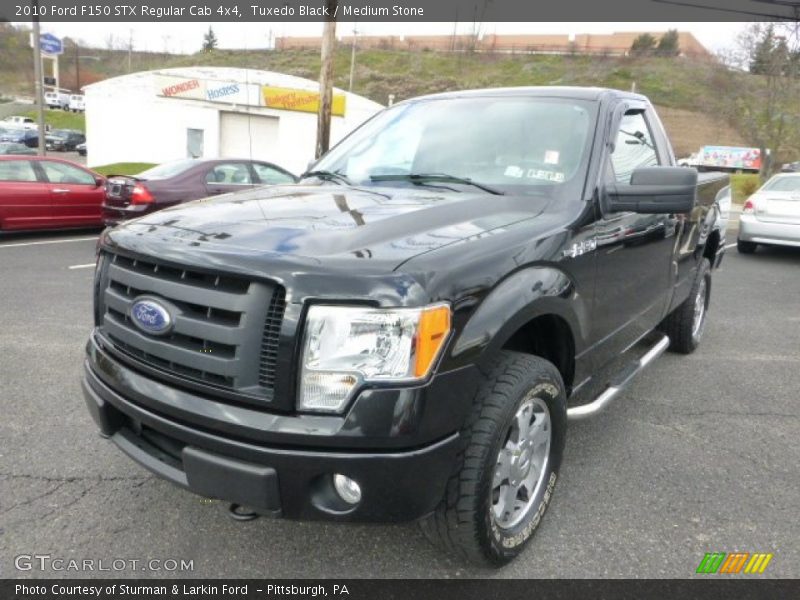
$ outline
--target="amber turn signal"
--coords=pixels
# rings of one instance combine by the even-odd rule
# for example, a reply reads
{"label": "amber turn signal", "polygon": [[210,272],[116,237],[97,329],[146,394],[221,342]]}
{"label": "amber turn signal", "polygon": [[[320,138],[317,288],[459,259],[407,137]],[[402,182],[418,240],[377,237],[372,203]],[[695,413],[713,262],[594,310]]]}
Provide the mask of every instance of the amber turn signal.
{"label": "amber turn signal", "polygon": [[450,307],[441,305],[425,309],[421,314],[415,343],[415,354],[414,377],[423,377],[428,374],[446,340],[451,328],[451,312]]}

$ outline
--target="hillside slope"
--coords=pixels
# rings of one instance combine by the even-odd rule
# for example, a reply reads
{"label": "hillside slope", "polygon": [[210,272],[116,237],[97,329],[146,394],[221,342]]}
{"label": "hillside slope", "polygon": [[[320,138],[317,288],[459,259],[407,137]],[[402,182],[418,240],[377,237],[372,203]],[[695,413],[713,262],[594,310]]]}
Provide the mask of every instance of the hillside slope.
{"label": "hillside slope", "polygon": [[[685,155],[706,144],[749,145],[736,130],[716,116],[714,107],[708,100],[718,96],[721,66],[713,62],[660,58],[638,59],[633,58],[512,54],[495,55],[462,53],[408,52],[385,50],[357,51],[353,91],[386,105],[391,93],[397,101],[423,94],[460,89],[530,85],[567,85],[598,86],[629,90],[634,86],[656,104],[679,156]],[[232,66],[271,70],[312,79],[317,79],[320,66],[319,52],[312,50],[216,50],[209,53],[178,55],[133,52],[129,58],[132,71],[184,66]],[[0,96],[32,95],[31,59],[27,33],[0,23]],[[92,60],[80,60],[80,80],[82,85],[129,71],[127,51],[81,47],[80,55],[91,55]],[[340,47],[336,54],[335,85],[346,89],[349,83],[350,47]],[[75,88],[77,75],[72,42],[67,40],[67,51],[61,61],[62,85]],[[750,75],[736,74],[744,79]]]}

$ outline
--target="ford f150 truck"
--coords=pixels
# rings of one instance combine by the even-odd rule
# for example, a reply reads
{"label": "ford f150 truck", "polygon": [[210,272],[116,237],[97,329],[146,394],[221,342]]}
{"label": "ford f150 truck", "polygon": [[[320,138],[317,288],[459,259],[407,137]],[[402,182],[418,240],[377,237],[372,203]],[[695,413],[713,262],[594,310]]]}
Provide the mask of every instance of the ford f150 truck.
{"label": "ford f150 truck", "polygon": [[297,184],[252,190],[180,205],[105,231],[100,240],[94,287],[94,329],[88,342],[83,383],[87,405],[102,434],[152,472],[199,494],[229,501],[237,513],[345,521],[419,521],[430,540],[466,559],[498,566],[522,551],[546,511],[559,475],[569,420],[591,416],[607,406],[637,373],[667,348],[690,354],[704,334],[713,270],[722,260],[725,245],[716,202],[728,179],[717,175],[699,182],[696,170],[678,167],[662,125],[646,97],[611,90],[572,88],[520,88],[450,93],[406,101],[379,113],[329,151]]}

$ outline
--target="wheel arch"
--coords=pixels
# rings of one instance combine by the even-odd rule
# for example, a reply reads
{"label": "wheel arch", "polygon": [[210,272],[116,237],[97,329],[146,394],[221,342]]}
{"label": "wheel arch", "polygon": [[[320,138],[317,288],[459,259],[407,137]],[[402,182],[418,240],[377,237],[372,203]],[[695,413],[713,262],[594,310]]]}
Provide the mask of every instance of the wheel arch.
{"label": "wheel arch", "polygon": [[493,289],[472,315],[455,341],[452,356],[457,359],[468,357],[480,365],[486,365],[497,352],[506,349],[533,355],[549,360],[559,369],[568,392],[579,375],[577,358],[584,349],[588,330],[590,297],[584,297],[566,273],[554,267],[545,266],[526,268],[511,275]]}

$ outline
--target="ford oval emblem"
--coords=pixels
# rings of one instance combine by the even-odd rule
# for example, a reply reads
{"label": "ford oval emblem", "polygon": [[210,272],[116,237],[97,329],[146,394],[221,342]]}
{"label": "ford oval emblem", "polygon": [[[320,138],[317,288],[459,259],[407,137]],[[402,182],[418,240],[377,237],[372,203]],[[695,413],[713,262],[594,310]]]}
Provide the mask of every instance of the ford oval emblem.
{"label": "ford oval emblem", "polygon": [[173,325],[173,320],[171,315],[167,308],[155,300],[148,298],[142,298],[135,301],[132,305],[130,311],[130,317],[132,321],[138,328],[147,333],[155,335],[162,335],[170,331]]}

